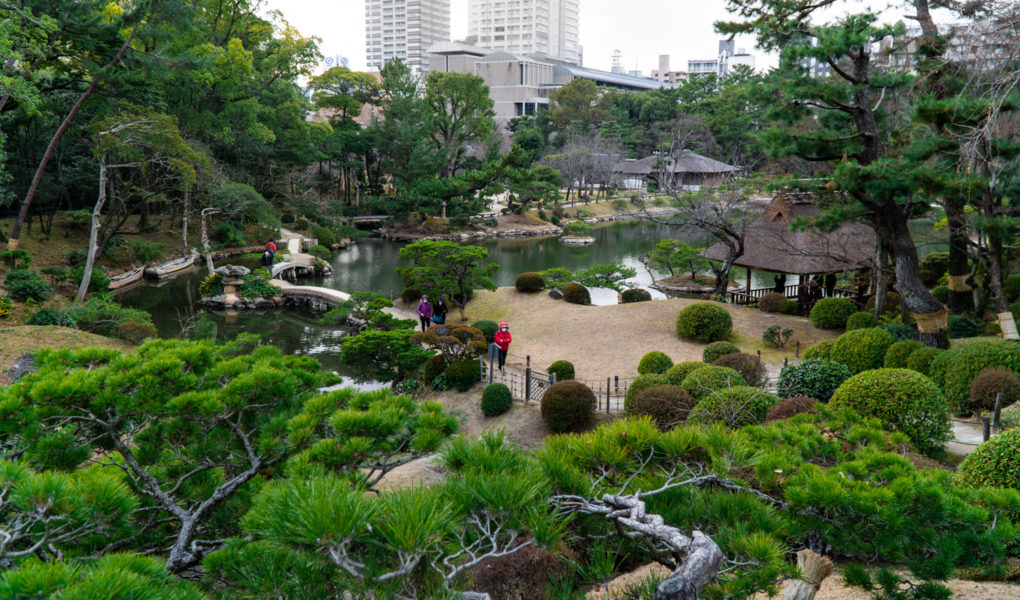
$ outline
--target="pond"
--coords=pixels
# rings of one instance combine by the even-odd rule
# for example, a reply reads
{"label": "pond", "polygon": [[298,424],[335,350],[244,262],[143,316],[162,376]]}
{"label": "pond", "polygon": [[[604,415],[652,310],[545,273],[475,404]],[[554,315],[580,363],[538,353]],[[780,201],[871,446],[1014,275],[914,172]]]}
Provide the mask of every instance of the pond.
{"label": "pond", "polygon": [[[197,267],[191,271],[172,279],[154,283],[147,282],[118,294],[118,300],[124,305],[149,311],[161,337],[175,337],[180,334],[183,324],[201,314],[216,325],[218,336],[231,339],[241,332],[258,333],[265,342],[278,346],[282,352],[315,356],[328,369],[356,380],[357,374],[346,371],[339,363],[340,341],[347,331],[319,324],[315,313],[302,309],[232,312],[195,309],[199,285],[204,277],[204,269]],[[641,221],[607,223],[595,228],[595,244],[582,247],[565,246],[555,238],[509,238],[481,240],[473,242],[488,249],[490,261],[501,265],[494,278],[497,286],[512,286],[519,273],[558,267],[577,269],[600,263],[618,261],[637,270],[634,280],[641,288],[651,284],[652,276],[637,258],[650,251],[660,239],[672,238],[703,246],[707,243],[678,228]],[[403,281],[396,273],[400,244],[377,239],[362,239],[348,249],[337,252],[331,260],[334,271],[331,275],[302,280],[303,284],[338,289],[346,292],[371,291],[396,298],[403,289]],[[591,289],[594,304],[616,304],[617,293],[606,289]],[[754,287],[772,285],[772,274],[755,272],[752,277]],[[663,294],[651,289],[654,298],[664,298]],[[736,278],[743,277],[743,270],[733,273]]]}

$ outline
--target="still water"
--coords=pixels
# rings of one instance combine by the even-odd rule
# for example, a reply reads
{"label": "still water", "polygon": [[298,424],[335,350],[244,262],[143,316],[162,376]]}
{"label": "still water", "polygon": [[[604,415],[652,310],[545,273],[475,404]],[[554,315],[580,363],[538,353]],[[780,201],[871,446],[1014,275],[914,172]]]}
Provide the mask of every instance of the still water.
{"label": "still water", "polygon": [[[357,374],[345,371],[339,363],[340,341],[347,331],[319,324],[315,313],[304,309],[249,311],[238,313],[197,309],[198,287],[206,272],[197,266],[191,271],[166,281],[142,284],[119,294],[117,299],[124,305],[149,311],[161,337],[176,337],[181,332],[182,324],[202,313],[217,325],[217,336],[231,339],[241,332],[256,333],[285,353],[313,355],[324,367],[356,380]],[[601,225],[594,230],[595,244],[583,247],[571,247],[560,244],[556,238],[523,238],[483,240],[472,242],[487,248],[490,261],[501,265],[494,278],[497,286],[512,286],[519,272],[538,271],[558,266],[574,270],[595,264],[618,261],[637,270],[637,276],[632,280],[640,287],[647,287],[652,281],[652,276],[637,258],[648,253],[660,239],[672,238],[703,246],[707,243],[678,228],[640,221],[628,221]],[[328,276],[303,280],[303,284],[337,289],[347,292],[370,291],[397,298],[403,288],[402,280],[396,273],[400,244],[377,239],[362,239],[348,249],[337,252],[332,259],[333,273]],[[617,294],[613,290],[591,289],[593,304],[616,304]],[[753,286],[772,285],[772,276],[766,273],[753,273]],[[649,290],[655,299],[665,297],[655,290]],[[741,277],[744,273],[734,271],[734,277]]]}

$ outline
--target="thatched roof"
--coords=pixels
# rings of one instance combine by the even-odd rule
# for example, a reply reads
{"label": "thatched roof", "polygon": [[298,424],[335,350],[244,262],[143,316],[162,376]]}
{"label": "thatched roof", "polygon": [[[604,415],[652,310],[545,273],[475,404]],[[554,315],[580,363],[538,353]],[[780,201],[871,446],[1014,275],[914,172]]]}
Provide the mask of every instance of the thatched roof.
{"label": "thatched roof", "polygon": [[[813,195],[805,193],[786,192],[775,195],[768,208],[746,232],[743,255],[734,261],[734,266],[747,267],[757,270],[793,274],[824,274],[871,267],[876,246],[876,237],[872,228],[862,223],[845,223],[832,233],[821,233],[813,231],[791,231],[790,220],[800,217],[814,217],[820,215],[821,210],[813,201]],[[723,261],[729,249],[723,244],[718,242],[700,255],[710,260]]]}
{"label": "thatched roof", "polygon": [[[695,153],[685,149],[675,157],[666,157],[655,155],[635,160],[629,159],[621,160],[614,165],[614,172],[627,175],[640,175],[644,176],[662,171],[678,174],[682,173],[689,174],[697,173],[704,174],[727,173],[738,171],[738,168]],[[666,161],[665,165],[656,166],[661,161]]]}

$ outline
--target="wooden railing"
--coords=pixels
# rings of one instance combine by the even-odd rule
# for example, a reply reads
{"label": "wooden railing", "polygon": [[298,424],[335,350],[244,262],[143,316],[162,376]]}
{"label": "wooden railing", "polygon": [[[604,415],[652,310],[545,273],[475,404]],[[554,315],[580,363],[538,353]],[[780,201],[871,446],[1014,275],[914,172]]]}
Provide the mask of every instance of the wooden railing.
{"label": "wooden railing", "polygon": [[[741,305],[755,304],[763,296],[776,290],[773,286],[766,288],[754,288],[749,291],[745,290],[736,290],[728,292],[728,296],[731,303]],[[831,297],[841,297],[853,299],[857,299],[857,291],[843,288],[835,288]],[[798,298],[799,286],[795,284],[784,286],[785,297],[796,300]]]}

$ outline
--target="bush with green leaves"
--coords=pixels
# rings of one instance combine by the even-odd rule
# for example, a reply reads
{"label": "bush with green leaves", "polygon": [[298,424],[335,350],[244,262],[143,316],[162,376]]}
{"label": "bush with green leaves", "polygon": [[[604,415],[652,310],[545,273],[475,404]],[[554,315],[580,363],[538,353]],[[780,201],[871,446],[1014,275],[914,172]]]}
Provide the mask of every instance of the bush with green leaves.
{"label": "bush with green leaves", "polygon": [[934,358],[946,350],[932,347],[924,346],[913,351],[907,359],[906,368],[916,371],[933,379],[930,374],[930,370],[931,364]]}
{"label": "bush with green leaves", "polygon": [[829,359],[836,342],[836,340],[822,340],[824,341],[819,341],[805,349],[804,354],[804,359]]}
{"label": "bush with green leaves", "polygon": [[[93,267],[87,291],[90,294],[102,293],[109,291],[109,278],[105,270],[101,267]],[[80,286],[84,273],[84,265],[80,265],[69,269],[69,277],[76,287]]]}
{"label": "bush with green leaves", "polygon": [[154,261],[161,256],[166,249],[167,244],[150,242],[145,240],[132,240],[126,244],[131,250],[133,257],[138,263],[145,264]]}
{"label": "bush with green leaves", "polygon": [[139,344],[148,339],[153,339],[158,337],[158,333],[155,327],[150,322],[134,321],[125,321],[118,324],[116,328],[116,337],[131,344]]}
{"label": "bush with green leaves", "polygon": [[324,261],[328,261],[332,256],[332,251],[324,245],[318,244],[312,246],[307,250],[307,254]]}
{"label": "bush with green leaves", "polygon": [[533,293],[545,289],[546,285],[546,281],[539,273],[531,272],[520,273],[515,281],[515,287],[517,291],[524,293]]}
{"label": "bush with green leaves", "polygon": [[908,324],[896,321],[896,322],[883,323],[877,327],[889,332],[897,341],[904,340],[916,340],[917,336],[917,333],[914,327]]}
{"label": "bush with green leaves", "polygon": [[548,371],[550,375],[555,374],[558,382],[559,381],[574,379],[575,375],[575,370],[574,366],[571,362],[564,360],[559,360],[554,362],[549,366]]}
{"label": "bush with green leaves", "polygon": [[361,379],[383,381],[399,381],[415,375],[424,364],[433,354],[432,350],[422,348],[412,340],[413,331],[405,329],[386,331],[367,329],[356,335],[343,338],[341,349],[340,363],[356,368]]}
{"label": "bush with green leaves", "polygon": [[660,351],[652,351],[644,355],[639,362],[637,368],[638,374],[663,374],[673,366],[673,361],[668,355]]}
{"label": "bush with green leaves", "polygon": [[481,331],[487,343],[493,343],[495,334],[498,330],[499,326],[495,321],[489,320],[478,320],[471,324],[471,327],[475,328]]}
{"label": "bush with green leaves", "polygon": [[862,372],[845,381],[835,392],[829,403],[834,406],[850,408],[863,415],[879,418],[890,429],[904,433],[919,451],[928,455],[936,455],[942,452],[947,442],[952,439],[949,408],[944,395],[930,379],[910,369],[889,369],[883,368]]}
{"label": "bush with green leaves", "polygon": [[400,297],[403,302],[408,305],[416,305],[420,300],[423,294],[420,288],[412,286],[408,286],[401,292]]}
{"label": "bush with green leaves", "polygon": [[657,385],[645,389],[635,396],[630,405],[628,416],[648,416],[661,431],[667,431],[685,422],[696,402],[692,396],[678,385]]}
{"label": "bush with green leaves", "polygon": [[826,359],[806,359],[800,362],[788,364],[780,372],[778,383],[778,394],[784,398],[797,397],[809,397],[826,403],[845,380],[850,378],[852,374],[848,368],[841,363]]}
{"label": "bush with green leaves", "polygon": [[676,332],[681,337],[692,339],[702,342],[713,342],[727,337],[732,329],[732,319],[728,311],[718,304],[709,302],[695,302],[680,311],[676,321]]}
{"label": "bush with green leaves", "polygon": [[[146,325],[149,331],[154,332],[151,315],[143,310],[124,307],[112,299],[106,298],[91,298],[81,304],[69,306],[66,310],[67,315],[75,322],[78,329],[109,337],[120,337],[119,327],[126,323],[138,323]],[[126,340],[135,343],[140,340]]]}
{"label": "bush with green leaves", "polygon": [[1002,394],[1001,408],[1006,407],[1020,400],[1020,381],[1014,373],[1002,367],[991,367],[982,370],[973,380],[970,387],[970,404],[978,409],[988,411],[994,410],[998,395]]}
{"label": "bush with green leaves", "polygon": [[787,344],[794,333],[793,328],[785,328],[777,324],[768,326],[762,335],[762,340],[776,348],[783,348]]}
{"label": "bush with green leaves", "polygon": [[838,338],[832,348],[830,359],[845,364],[854,374],[871,369],[877,369],[883,367],[885,355],[889,348],[895,341],[894,335],[883,329],[875,328],[869,328],[850,331],[845,333]]}
{"label": "bush with green leaves", "polygon": [[758,309],[765,312],[776,313],[785,313],[788,301],[784,294],[774,292],[770,292],[763,295],[757,302]]}
{"label": "bush with green leaves", "polygon": [[580,284],[575,282],[572,282],[565,285],[562,290],[563,298],[566,302],[583,305],[590,305],[591,301],[590,294],[587,288]]}
{"label": "bush with green leaves", "polygon": [[9,297],[4,296],[0,296],[0,319],[5,319],[10,317],[12,313],[13,308],[13,304]]}
{"label": "bush with green leaves", "polygon": [[[895,314],[900,312],[901,297],[898,293],[891,291],[886,291],[886,297],[885,308],[884,312],[887,314],[891,313]],[[869,311],[874,311],[876,304],[876,298],[873,294],[867,301],[864,308]]]}
{"label": "bush with green leaves", "polygon": [[269,283],[271,276],[267,270],[259,269],[242,277],[243,284],[238,288],[238,293],[240,297],[251,299],[258,298],[270,298],[282,295],[282,289]]}
{"label": "bush with green leaves", "polygon": [[931,286],[937,283],[942,276],[947,273],[949,265],[949,252],[931,252],[922,259],[920,266],[920,273],[922,281],[926,286]]}
{"label": "bush with green leaves", "polygon": [[497,382],[489,385],[484,389],[481,401],[481,410],[487,416],[496,416],[505,413],[512,407],[513,401],[512,395],[510,390],[505,384]]}
{"label": "bush with green leaves", "polygon": [[970,453],[959,466],[956,476],[957,481],[967,487],[974,488],[989,487],[1008,488],[1020,490],[1020,429],[1012,429],[992,437]]}
{"label": "bush with green leaves", "polygon": [[446,365],[441,354],[436,354],[427,359],[423,366],[423,378],[426,385],[432,386],[438,377],[445,371]]}
{"label": "bush with green leaves", "polygon": [[738,372],[745,380],[749,386],[756,387],[765,387],[768,383],[768,378],[766,366],[762,360],[756,355],[741,352],[724,355],[715,360],[712,365],[717,366],[731,368]]}
{"label": "bush with green leaves", "polygon": [[75,320],[64,310],[59,308],[43,307],[38,307],[30,316],[26,322],[27,325],[46,326],[57,326],[71,328],[78,328]]}
{"label": "bush with green leaves", "polygon": [[785,420],[802,413],[813,412],[817,410],[818,400],[810,397],[800,396],[782,398],[780,401],[769,409],[766,415],[766,421]]}
{"label": "bush with green leaves", "polygon": [[703,349],[702,359],[706,364],[710,364],[719,358],[727,354],[731,354],[740,353],[739,346],[727,341],[717,341],[709,344]]}
{"label": "bush with green leaves", "polygon": [[312,233],[317,240],[318,244],[327,247],[332,246],[338,243],[338,236],[333,230],[328,227],[322,226],[314,226],[312,229]]}
{"label": "bush with green leaves", "polygon": [[369,328],[386,331],[398,329],[414,329],[418,322],[407,319],[398,319],[384,310],[393,306],[392,302],[386,297],[380,294],[372,292],[355,292],[346,300],[339,303],[320,317],[318,322],[329,325],[359,328]]}
{"label": "bush with green leaves", "polygon": [[930,290],[931,295],[944,304],[948,304],[949,300],[949,289],[946,284],[942,284],[936,286]]}
{"label": "bush with green leaves", "polygon": [[948,318],[947,333],[949,338],[952,339],[976,337],[981,333],[981,325],[973,319],[957,315],[950,315]]}
{"label": "bush with green leaves", "polygon": [[823,329],[845,329],[848,318],[857,311],[857,306],[851,299],[830,297],[819,300],[812,307],[809,318],[812,324]]}
{"label": "bush with green leaves", "polygon": [[687,422],[707,424],[719,421],[725,424],[728,428],[733,429],[764,422],[769,409],[780,401],[779,397],[762,389],[748,386],[733,386],[715,390],[700,398],[692,409]]}
{"label": "bush with green leaves", "polygon": [[1003,367],[1016,374],[1020,374],[1020,345],[1014,341],[1001,339],[991,339],[980,341],[963,347],[949,350],[932,362],[933,380],[939,383],[936,364],[944,368],[944,378],[942,386],[950,407],[954,414],[968,414],[973,412],[975,408],[970,401],[970,388],[973,381],[982,370],[991,367]]}
{"label": "bush with green leaves", "polygon": [[564,235],[575,237],[589,237],[593,234],[594,228],[589,224],[582,221],[572,221],[563,228]]}
{"label": "bush with green leaves", "polygon": [[856,312],[848,316],[845,327],[847,331],[858,329],[870,328],[877,327],[879,323],[877,318],[872,312]]}
{"label": "bush with green leaves", "polygon": [[925,347],[920,343],[913,340],[900,340],[893,343],[886,352],[883,362],[884,368],[907,368],[908,361],[911,354],[919,349]]}
{"label": "bush with green leaves", "polygon": [[734,369],[716,366],[705,366],[691,372],[683,381],[681,385],[691,396],[698,400],[716,391],[733,387],[749,387],[745,379]]}
{"label": "bush with green leaves", "polygon": [[681,385],[684,379],[688,375],[695,370],[709,365],[700,361],[684,361],[673,365],[665,374],[667,380],[670,385]]}
{"label": "bush with green leaves", "polygon": [[24,269],[9,271],[5,276],[5,283],[8,293],[11,298],[20,302],[25,302],[30,300],[41,302],[49,298],[54,292],[53,288],[37,271]]}
{"label": "bush with green leaves", "polygon": [[544,422],[549,429],[557,433],[575,432],[584,430],[591,426],[597,406],[597,399],[592,391],[581,382],[574,380],[569,380],[555,383],[544,392],[541,402],[541,414]]}
{"label": "bush with green leaves", "polygon": [[652,299],[650,292],[640,288],[633,288],[622,291],[621,295],[621,303],[632,303],[648,301]]}
{"label": "bush with green leaves", "polygon": [[1020,274],[1013,273],[1006,277],[1003,281],[1003,287],[1007,302],[1010,303],[1020,300]]}
{"label": "bush with green leaves", "polygon": [[650,387],[660,385],[667,385],[668,382],[665,376],[660,374],[647,374],[640,375],[633,380],[627,387],[624,404],[624,410],[629,414],[632,410],[631,406],[634,399],[641,392]]}
{"label": "bush with green leaves", "polygon": [[481,378],[481,363],[477,360],[470,359],[468,360],[460,360],[452,362],[445,367],[444,374],[448,382],[458,391],[463,393],[469,391]]}
{"label": "bush with green leaves", "polygon": [[30,255],[27,250],[18,248],[11,250],[5,250],[0,253],[0,260],[3,260],[11,270],[25,269],[31,264],[32,260]]}

